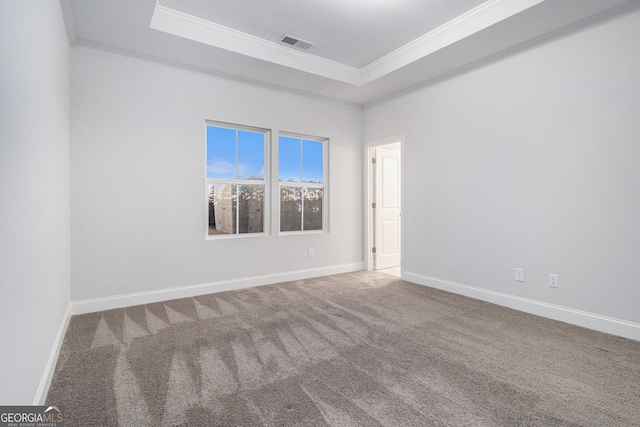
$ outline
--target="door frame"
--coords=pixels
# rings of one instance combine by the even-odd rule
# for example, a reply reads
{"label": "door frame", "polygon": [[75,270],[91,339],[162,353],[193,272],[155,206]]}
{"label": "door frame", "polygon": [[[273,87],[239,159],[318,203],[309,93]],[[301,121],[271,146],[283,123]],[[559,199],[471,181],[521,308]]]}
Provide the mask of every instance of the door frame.
{"label": "door frame", "polygon": [[[375,230],[375,224],[373,220],[373,211],[372,204],[374,187],[372,161],[374,149],[375,147],[396,143],[400,143],[400,165],[401,169],[400,173],[401,179],[401,212],[403,216],[403,226],[404,224],[404,202],[405,172],[404,139],[404,135],[402,135],[365,143],[364,168],[364,180],[365,184],[364,201],[364,228],[363,232],[364,236],[364,268],[367,272],[373,270],[373,256],[372,252]],[[405,237],[404,225],[401,229],[401,262],[400,267],[402,273],[403,270],[404,246]]]}

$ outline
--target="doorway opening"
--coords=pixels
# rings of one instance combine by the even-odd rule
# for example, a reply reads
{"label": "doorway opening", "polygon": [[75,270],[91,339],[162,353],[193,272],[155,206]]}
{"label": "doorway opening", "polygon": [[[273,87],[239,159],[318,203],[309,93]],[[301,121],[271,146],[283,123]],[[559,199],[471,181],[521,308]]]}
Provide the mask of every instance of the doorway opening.
{"label": "doorway opening", "polygon": [[402,233],[401,209],[402,203],[402,185],[401,158],[402,148],[401,139],[396,138],[385,142],[370,144],[367,148],[368,156],[368,201],[367,205],[368,240],[367,250],[368,254],[368,270],[378,270],[401,277]]}

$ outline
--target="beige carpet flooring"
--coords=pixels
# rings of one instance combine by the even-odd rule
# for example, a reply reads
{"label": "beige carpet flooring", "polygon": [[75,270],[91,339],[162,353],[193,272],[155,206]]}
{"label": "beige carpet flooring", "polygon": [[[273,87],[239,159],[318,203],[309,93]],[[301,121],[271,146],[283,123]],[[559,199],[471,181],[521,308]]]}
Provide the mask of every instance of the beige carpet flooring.
{"label": "beige carpet flooring", "polygon": [[65,406],[67,426],[549,426],[640,426],[640,342],[592,331],[413,284],[380,272],[358,272],[74,316],[67,331],[46,403]]}

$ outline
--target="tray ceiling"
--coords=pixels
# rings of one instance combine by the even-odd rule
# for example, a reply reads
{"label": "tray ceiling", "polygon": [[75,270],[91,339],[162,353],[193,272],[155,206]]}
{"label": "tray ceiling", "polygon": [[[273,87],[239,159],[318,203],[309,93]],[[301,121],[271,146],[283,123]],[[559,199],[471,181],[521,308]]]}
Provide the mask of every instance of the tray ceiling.
{"label": "tray ceiling", "polygon": [[[71,43],[193,68],[197,70],[363,105],[405,91],[462,67],[543,41],[640,7],[640,0],[326,0],[320,2],[293,0],[157,0],[62,0]],[[307,51],[279,42],[285,34],[314,44]]]}

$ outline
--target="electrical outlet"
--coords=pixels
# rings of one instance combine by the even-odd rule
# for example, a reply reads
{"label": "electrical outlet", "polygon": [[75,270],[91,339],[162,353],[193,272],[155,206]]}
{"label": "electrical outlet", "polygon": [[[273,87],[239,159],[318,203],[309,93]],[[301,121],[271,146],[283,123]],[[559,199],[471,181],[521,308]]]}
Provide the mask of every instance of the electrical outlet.
{"label": "electrical outlet", "polygon": [[558,275],[556,274],[549,274],[549,286],[554,288],[558,288]]}
{"label": "electrical outlet", "polygon": [[314,258],[315,254],[315,252],[313,248],[309,248],[308,251],[308,257],[310,258]]}
{"label": "electrical outlet", "polygon": [[524,282],[524,269],[522,268],[515,268],[515,280],[520,282]]}

